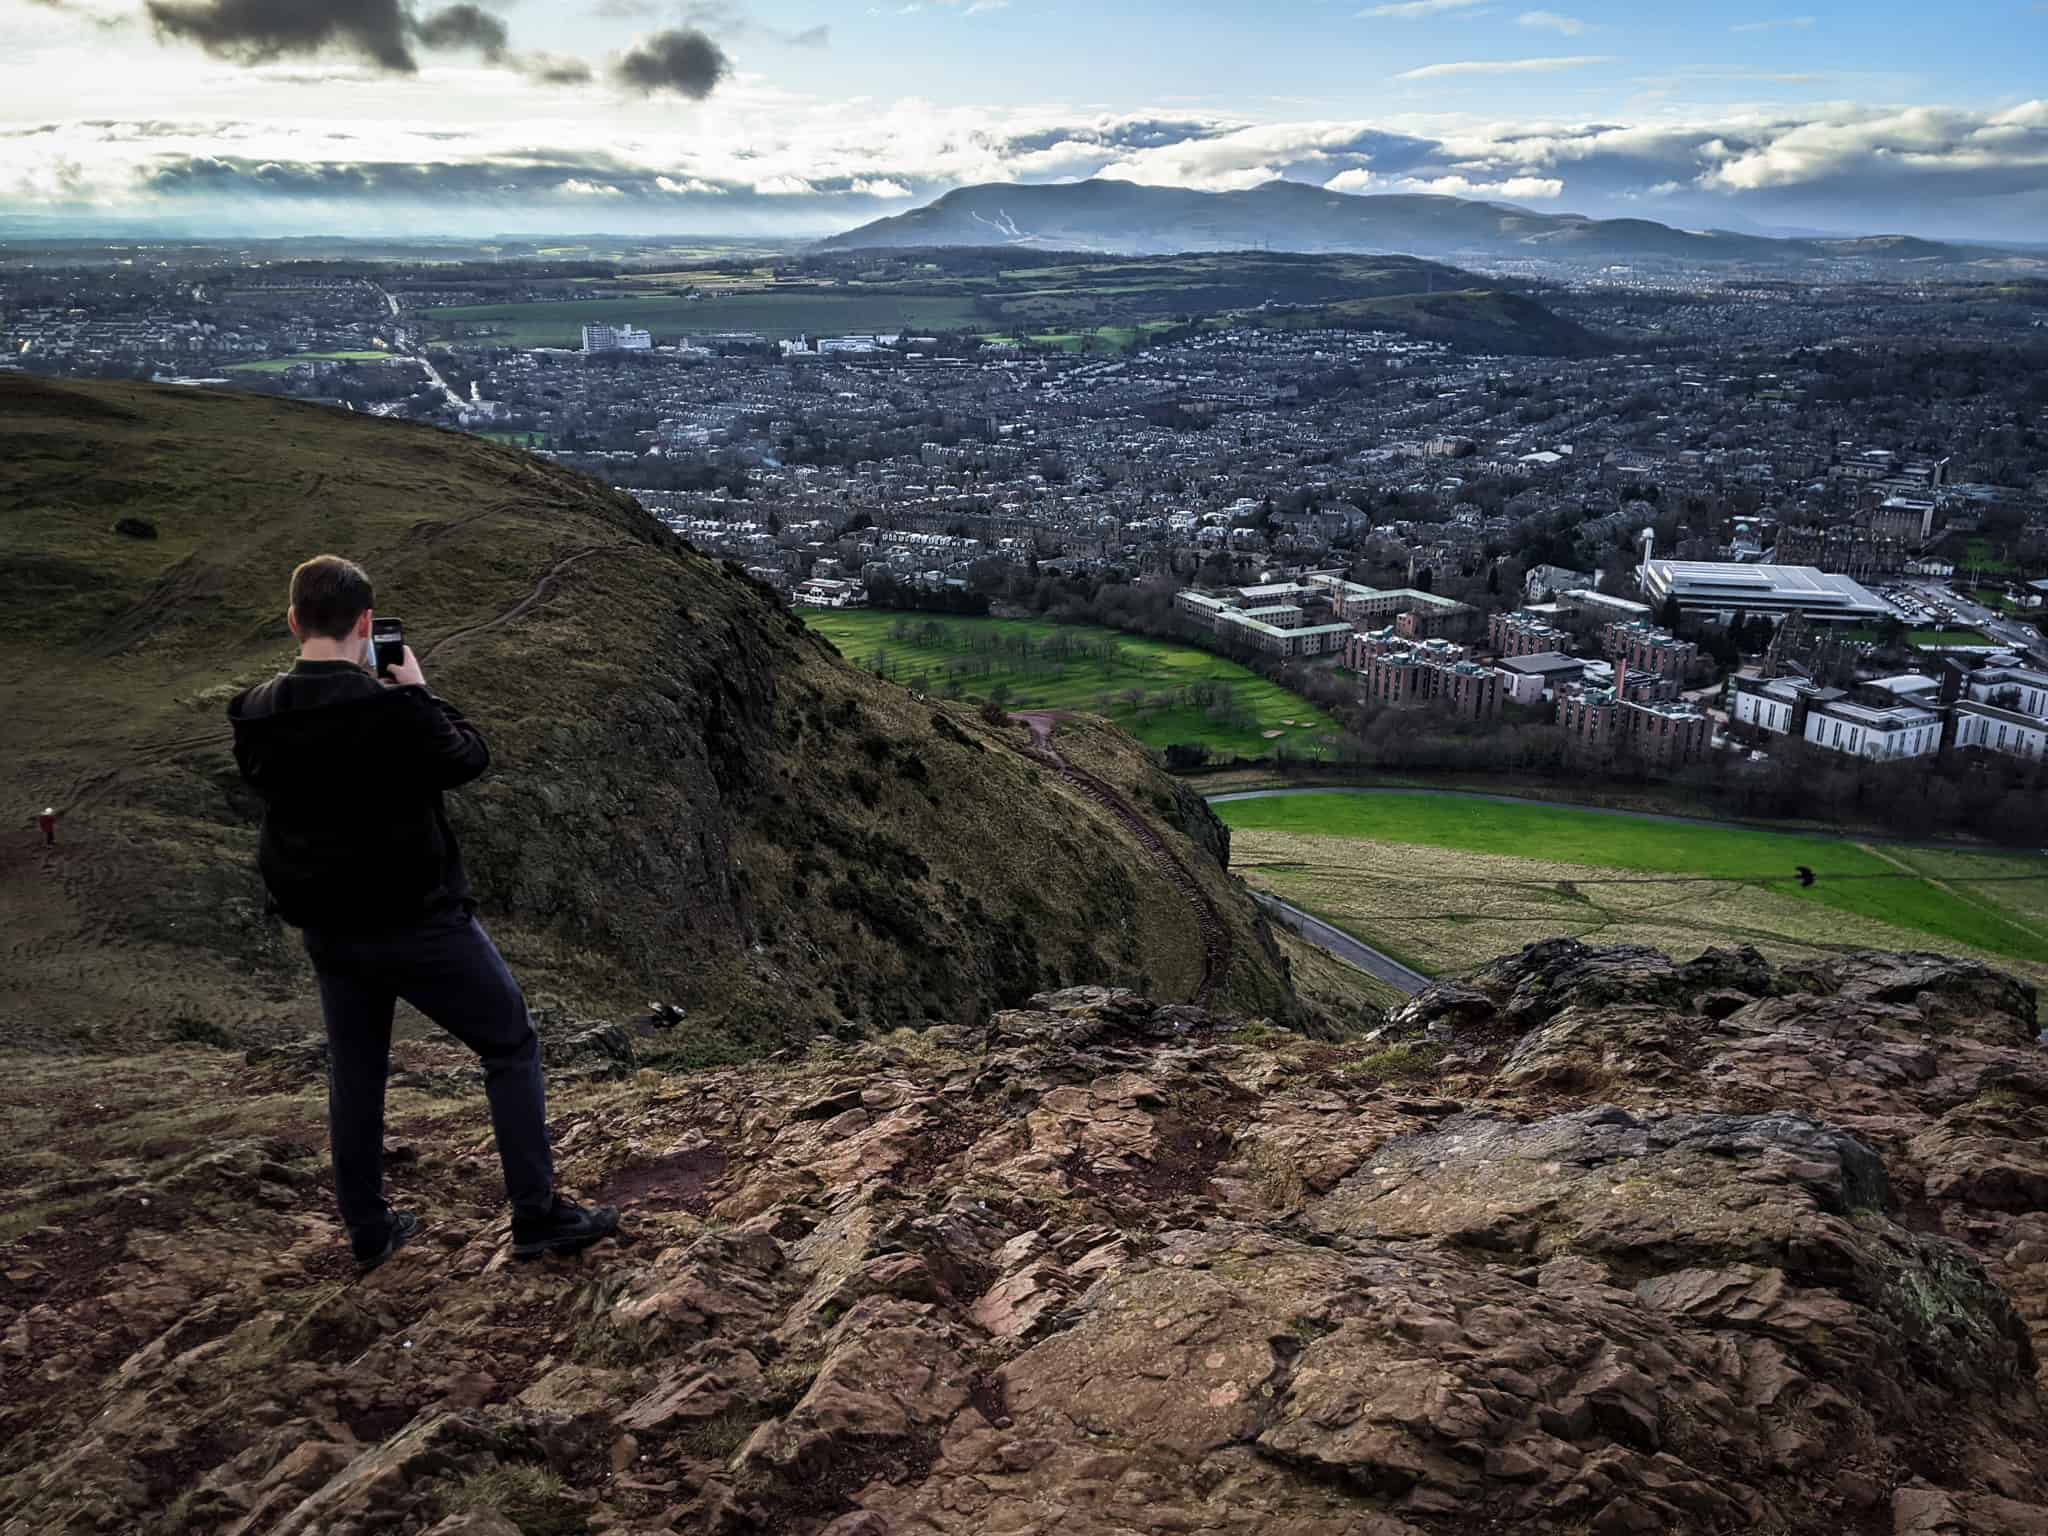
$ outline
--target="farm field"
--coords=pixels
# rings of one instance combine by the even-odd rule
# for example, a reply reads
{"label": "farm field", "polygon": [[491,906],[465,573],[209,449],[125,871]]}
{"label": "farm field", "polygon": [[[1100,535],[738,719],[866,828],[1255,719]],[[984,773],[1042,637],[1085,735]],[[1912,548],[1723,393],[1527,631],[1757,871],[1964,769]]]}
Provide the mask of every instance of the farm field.
{"label": "farm field", "polygon": [[386,362],[397,360],[394,354],[383,351],[336,351],[305,353],[280,358],[256,360],[226,365],[227,372],[281,372],[298,363],[325,361],[368,362]]}
{"label": "farm field", "polygon": [[972,300],[965,297],[820,290],[740,293],[711,300],[691,300],[673,295],[651,294],[643,298],[603,298],[431,308],[421,312],[439,333],[470,341],[469,327],[489,326],[493,343],[516,346],[578,346],[583,323],[630,324],[652,331],[658,344],[672,344],[679,335],[725,331],[756,332],[773,340],[807,334],[891,333],[903,330],[972,328],[976,324]]}
{"label": "farm field", "polygon": [[1324,755],[1338,725],[1304,700],[1233,662],[1195,647],[1123,634],[1106,628],[1028,620],[872,611],[803,611],[804,623],[833,642],[851,663],[919,691],[944,695],[956,684],[960,698],[987,700],[1000,688],[1007,707],[1070,709],[1103,715],[1156,749],[1177,743],[1202,743],[1219,755],[1263,756],[1282,745],[1301,758]]}
{"label": "farm field", "polygon": [[[1592,942],[1648,944],[1685,958],[1711,945],[1752,943],[1776,960],[1868,947],[1968,953],[2040,983],[2048,980],[2048,861],[2030,856],[1938,850],[1685,823],[1536,804],[1520,805],[1396,792],[1311,794],[1212,803],[1233,832],[1233,866],[1251,882],[1341,927],[1416,969],[1432,974],[1459,971],[1542,938],[1566,934]],[[1802,864],[1815,871],[1816,884],[1803,889],[1795,873]]]}

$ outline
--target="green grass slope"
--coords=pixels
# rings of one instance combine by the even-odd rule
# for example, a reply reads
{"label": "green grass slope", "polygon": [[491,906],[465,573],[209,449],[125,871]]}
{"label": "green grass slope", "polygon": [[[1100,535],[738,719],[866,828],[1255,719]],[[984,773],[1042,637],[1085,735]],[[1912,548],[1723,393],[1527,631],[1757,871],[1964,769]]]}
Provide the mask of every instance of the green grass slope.
{"label": "green grass slope", "polygon": [[[726,1055],[829,1029],[965,1021],[1053,982],[1120,981],[1171,999],[1192,994],[1201,965],[1195,913],[1125,827],[1025,755],[1025,732],[987,728],[967,706],[919,701],[848,666],[738,569],[697,555],[619,492],[479,439],[251,395],[0,378],[0,662],[10,679],[0,772],[18,807],[0,841],[0,1024],[8,1041],[157,1038],[216,1025],[249,1040],[305,1031],[317,1018],[296,937],[266,917],[253,862],[257,810],[234,772],[222,710],[234,691],[290,663],[282,615],[289,567],[321,549],[358,557],[377,579],[380,611],[401,617],[433,685],[479,722],[495,750],[493,772],[450,800],[486,916],[535,1003],[581,1018],[671,998],[693,1009],[688,1049]],[[1235,942],[1218,1005],[1281,1014],[1294,1006],[1271,936],[1221,864],[1222,827],[1131,740],[1105,729],[1102,746],[1227,917]],[[60,846],[44,851],[30,817],[46,802],[63,811]],[[114,532],[129,516],[153,523],[155,538]]]}
{"label": "green grass slope", "polygon": [[858,610],[805,612],[805,625],[830,639],[852,664],[921,693],[978,701],[990,698],[999,684],[1007,688],[1008,707],[1085,710],[1103,716],[1151,747],[1199,742],[1220,756],[1264,757],[1281,745],[1302,758],[1326,755],[1325,737],[1338,733],[1338,723],[1297,695],[1229,660],[1200,649],[1096,627],[1035,620],[934,616]]}
{"label": "green grass slope", "polygon": [[[1392,792],[1287,796],[1220,803],[1215,809],[1232,830],[1401,845],[1648,877],[1631,882],[1669,918],[1712,903],[1738,921],[1742,901],[1727,902],[1731,887],[1747,890],[1753,906],[1793,904],[1809,914],[1804,923],[1780,924],[1790,937],[1827,941],[1831,913],[1889,926],[1941,949],[1962,947],[2023,962],[2031,968],[2048,967],[2048,929],[2041,921],[2040,903],[2048,883],[2048,861],[2037,858],[1969,854],[1595,813],[1562,807]],[[1575,874],[1553,880],[1557,921],[1566,926],[1587,882]],[[1445,861],[1437,877],[1495,878],[1491,868],[1458,872]],[[1813,887],[1800,886],[1796,871],[1803,864],[1817,874]],[[1423,876],[1435,867],[1420,853],[1413,862]],[[1539,869],[1527,873],[1535,884],[1546,883]]]}

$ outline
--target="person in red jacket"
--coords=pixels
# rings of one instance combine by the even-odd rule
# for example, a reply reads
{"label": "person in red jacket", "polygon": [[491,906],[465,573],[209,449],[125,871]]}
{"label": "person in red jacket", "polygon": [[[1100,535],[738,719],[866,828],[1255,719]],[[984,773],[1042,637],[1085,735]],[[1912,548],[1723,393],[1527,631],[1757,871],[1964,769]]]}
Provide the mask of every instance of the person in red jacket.
{"label": "person in red jacket", "polygon": [[455,707],[431,693],[411,647],[380,679],[371,635],[373,587],[360,566],[324,554],[299,565],[292,574],[286,621],[301,650],[293,669],[240,693],[228,706],[238,767],[265,804],[257,861],[276,913],[299,928],[318,980],[329,1050],[329,1134],[338,1202],[359,1267],[374,1268],[419,1230],[415,1214],[391,1211],[383,1196],[384,1096],[395,1004],[401,997],[479,1055],[512,1215],[514,1256],[577,1250],[617,1231],[617,1209],[585,1210],[557,1194],[547,1133],[539,1043],[520,990],[482,926],[441,796],[485,772],[490,754],[481,734]]}

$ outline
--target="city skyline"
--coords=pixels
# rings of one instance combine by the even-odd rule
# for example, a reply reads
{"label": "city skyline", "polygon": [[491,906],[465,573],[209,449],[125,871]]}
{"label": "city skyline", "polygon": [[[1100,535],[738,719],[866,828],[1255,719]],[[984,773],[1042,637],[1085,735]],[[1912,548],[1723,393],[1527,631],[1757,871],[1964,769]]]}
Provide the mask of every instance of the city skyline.
{"label": "city skyline", "polygon": [[463,235],[560,232],[822,235],[921,204],[961,184],[1107,177],[1208,190],[1239,189],[1278,177],[1352,193],[1425,192],[1508,201],[1539,210],[1771,232],[1906,233],[1944,238],[2048,242],[2048,107],[2025,63],[2048,47],[2048,6],[2026,0],[1948,9],[1735,6],[1705,19],[1648,15],[1619,4],[1532,6],[1449,0],[1286,5],[1251,21],[1226,4],[1126,8],[1118,15],[1053,0],[945,0],[859,7],[606,0],[566,7],[354,0],[0,0],[0,41],[17,61],[16,86],[0,113],[0,213],[21,228],[89,228],[136,220],[201,232]]}

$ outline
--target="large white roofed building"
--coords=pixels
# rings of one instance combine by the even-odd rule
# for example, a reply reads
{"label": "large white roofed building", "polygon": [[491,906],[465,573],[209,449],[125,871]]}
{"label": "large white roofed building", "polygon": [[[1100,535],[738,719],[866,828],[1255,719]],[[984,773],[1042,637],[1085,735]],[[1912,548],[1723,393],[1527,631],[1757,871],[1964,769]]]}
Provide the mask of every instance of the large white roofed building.
{"label": "large white roofed building", "polygon": [[1864,623],[1892,617],[1892,610],[1880,599],[1849,577],[1803,566],[1652,559],[1642,563],[1639,580],[1654,608],[1675,594],[1681,610],[1732,615],[1737,612],[1780,616],[1797,612],[1819,622]]}

